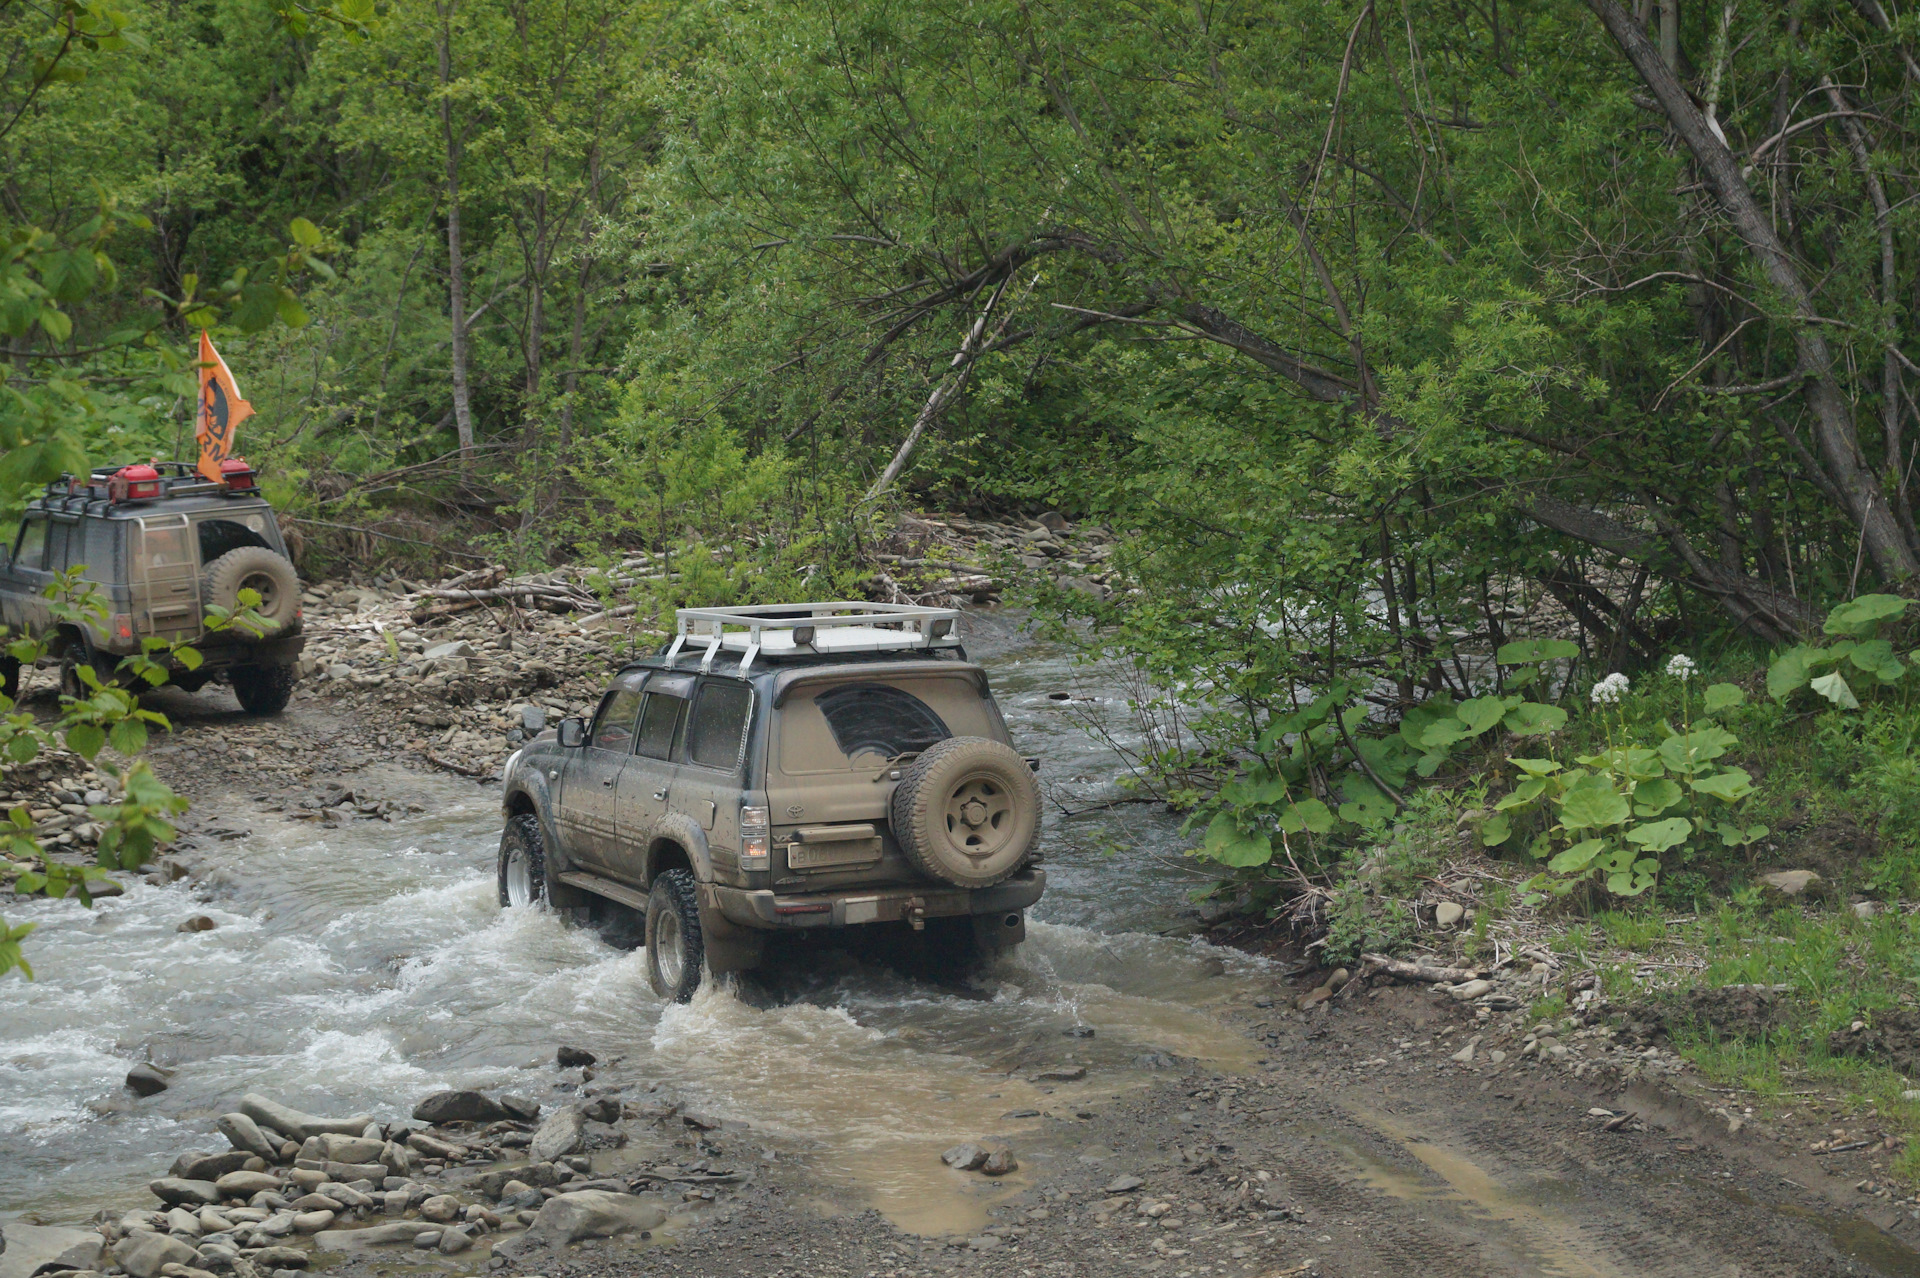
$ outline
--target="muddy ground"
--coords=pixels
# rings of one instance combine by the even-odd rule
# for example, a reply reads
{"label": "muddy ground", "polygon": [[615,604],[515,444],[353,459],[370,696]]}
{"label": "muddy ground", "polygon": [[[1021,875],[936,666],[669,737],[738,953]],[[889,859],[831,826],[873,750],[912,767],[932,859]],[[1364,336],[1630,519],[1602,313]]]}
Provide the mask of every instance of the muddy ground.
{"label": "muddy ground", "polygon": [[[1323,974],[1305,971],[1227,1013],[1225,1031],[1251,1037],[1265,1059],[1245,1074],[1196,1073],[1175,1063],[1144,1086],[1104,1087],[1097,1076],[1062,1087],[1041,1115],[1010,1115],[1004,1132],[1022,1165],[1005,1181],[954,1170],[955,1187],[986,1205],[984,1214],[949,1233],[909,1234],[811,1170],[820,1150],[786,1144],[733,1124],[708,1132],[667,1113],[635,1138],[663,1162],[739,1171],[737,1183],[682,1191],[673,1222],[653,1238],[627,1236],[551,1251],[508,1229],[462,1256],[384,1255],[329,1265],[336,1278],[435,1272],[517,1275],[841,1275],[887,1278],[946,1273],[1240,1275],[1905,1275],[1920,1275],[1920,1214],[1879,1179],[1892,1155],[1868,1119],[1832,1128],[1815,1097],[1800,1116],[1768,1129],[1749,1118],[1737,1095],[1707,1088],[1664,1048],[1658,1029],[1591,1001],[1572,1019],[1539,1026],[1499,991],[1472,1002],[1426,984],[1373,976],[1302,1012],[1294,1004]],[[433,767],[402,725],[363,718],[325,696],[303,695],[281,720],[245,720],[223,688],[156,696],[179,730],[155,755],[156,770],[196,802],[174,862],[190,874],[195,846],[273,821],[395,819],[406,796],[358,792],[358,770],[372,763]],[[641,1095],[648,1082],[605,1067],[592,1088]]]}

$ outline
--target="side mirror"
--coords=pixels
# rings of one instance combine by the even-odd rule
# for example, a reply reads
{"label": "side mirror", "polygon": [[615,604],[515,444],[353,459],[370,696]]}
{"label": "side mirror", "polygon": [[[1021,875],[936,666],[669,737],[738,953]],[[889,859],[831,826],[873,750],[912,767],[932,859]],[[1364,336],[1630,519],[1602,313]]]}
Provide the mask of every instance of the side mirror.
{"label": "side mirror", "polygon": [[561,720],[557,727],[557,742],[564,748],[579,748],[585,744],[587,735],[586,726],[583,720],[577,717],[569,717]]}

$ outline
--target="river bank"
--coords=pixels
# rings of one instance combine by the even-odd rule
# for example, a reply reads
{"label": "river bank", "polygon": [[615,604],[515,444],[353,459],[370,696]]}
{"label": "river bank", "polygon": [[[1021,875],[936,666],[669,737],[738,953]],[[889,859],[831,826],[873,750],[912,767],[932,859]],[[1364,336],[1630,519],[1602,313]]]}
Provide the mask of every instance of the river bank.
{"label": "river bank", "polygon": [[[967,619],[1017,735],[1049,756],[1051,890],[1022,952],[964,988],[931,987],[855,959],[705,993],[688,1008],[659,1008],[633,954],[545,917],[500,913],[490,881],[497,791],[430,758],[404,724],[363,712],[350,678],[265,725],[242,719],[222,689],[154,697],[178,726],[154,764],[196,804],[182,844],[151,874],[95,908],[39,903],[41,983],[16,989],[0,1071],[11,1218],[75,1228],[160,1205],[145,1187],[181,1154],[226,1149],[216,1124],[250,1091],[323,1114],[364,1114],[398,1134],[421,1096],[450,1087],[524,1096],[552,1114],[613,1098],[619,1112],[560,1182],[513,1191],[641,1192],[671,1214],[660,1230],[552,1249],[533,1243],[498,1173],[528,1161],[508,1142],[414,1180],[400,1211],[333,1200],[371,1223],[419,1224],[404,1246],[319,1257],[349,1275],[418,1262],[452,1273],[923,1273],[959,1271],[1317,1273],[1916,1273],[1907,1207],[1867,1191],[1887,1157],[1870,1125],[1826,1137],[1839,1152],[1809,1152],[1804,1131],[1746,1120],[1693,1078],[1654,1025],[1622,1034],[1614,1010],[1589,999],[1542,1023],[1524,963],[1474,990],[1367,973],[1334,989],[1323,973],[1164,933],[1183,908],[1177,822],[1135,806],[1066,820],[1110,793],[1117,766],[1081,729],[1086,714],[1127,732],[1121,691],[988,612]],[[427,1199],[442,1193],[497,1220],[457,1252],[414,1252]],[[966,1141],[1007,1143],[1019,1168],[994,1179],[945,1165],[941,1153]],[[143,1062],[165,1070],[166,1090],[137,1098],[120,1077]],[[567,663],[582,690],[606,675],[611,651]],[[560,1045],[592,1051],[593,1066],[559,1065]],[[565,680],[542,705],[573,708]],[[511,727],[478,746],[504,756]]]}

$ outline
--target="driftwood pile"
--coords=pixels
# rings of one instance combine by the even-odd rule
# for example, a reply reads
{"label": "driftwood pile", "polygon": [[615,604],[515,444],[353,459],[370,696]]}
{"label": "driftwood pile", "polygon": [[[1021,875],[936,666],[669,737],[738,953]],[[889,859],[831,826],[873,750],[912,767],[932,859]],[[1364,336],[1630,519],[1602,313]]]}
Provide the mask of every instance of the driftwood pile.
{"label": "driftwood pile", "polygon": [[478,609],[505,606],[564,614],[578,614],[583,625],[634,614],[633,603],[607,609],[605,600],[645,581],[667,579],[666,557],[643,552],[631,555],[606,569],[573,567],[509,578],[505,565],[493,565],[464,572],[438,584],[416,588],[407,599],[411,620],[417,624]]}

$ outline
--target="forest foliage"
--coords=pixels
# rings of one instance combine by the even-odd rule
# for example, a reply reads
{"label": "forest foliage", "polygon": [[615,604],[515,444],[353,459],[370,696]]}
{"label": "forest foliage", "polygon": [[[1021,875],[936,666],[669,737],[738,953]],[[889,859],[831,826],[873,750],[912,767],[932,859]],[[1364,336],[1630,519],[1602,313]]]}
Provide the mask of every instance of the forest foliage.
{"label": "forest foliage", "polygon": [[[1533,690],[1507,685],[1544,663],[1497,661],[1550,603],[1595,671],[1642,669],[1681,635],[1735,634],[1810,655],[1831,606],[1866,592],[1911,595],[1920,555],[1913,504],[1920,155],[1913,132],[1920,20],[1873,0],[1326,0],[1094,6],[1015,0],[359,0],[334,10],[213,0],[69,0],[61,9],[2,7],[6,386],[0,416],[5,501],[75,463],[180,452],[189,427],[192,330],[210,323],[260,413],[243,444],[317,565],[371,554],[500,557],[525,566],[666,544],[690,570],[656,604],[859,588],[863,550],[899,505],[1062,510],[1123,531],[1114,563],[1132,588],[1104,601],[1061,591],[1047,602],[1162,687],[1206,690],[1196,759],[1258,788],[1294,767],[1284,802],[1375,812],[1425,755],[1433,720],[1537,723]],[[1354,731],[1419,709],[1416,738]]]}

